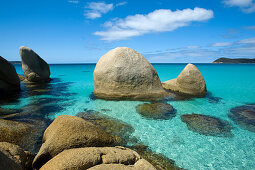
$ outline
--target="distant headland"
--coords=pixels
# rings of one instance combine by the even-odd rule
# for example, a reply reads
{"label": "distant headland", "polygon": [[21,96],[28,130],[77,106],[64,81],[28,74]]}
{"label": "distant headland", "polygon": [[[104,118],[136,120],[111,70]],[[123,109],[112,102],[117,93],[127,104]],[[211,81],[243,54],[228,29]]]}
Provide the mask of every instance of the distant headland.
{"label": "distant headland", "polygon": [[211,63],[255,63],[255,59],[240,58],[235,59],[227,58],[221,58],[217,59]]}

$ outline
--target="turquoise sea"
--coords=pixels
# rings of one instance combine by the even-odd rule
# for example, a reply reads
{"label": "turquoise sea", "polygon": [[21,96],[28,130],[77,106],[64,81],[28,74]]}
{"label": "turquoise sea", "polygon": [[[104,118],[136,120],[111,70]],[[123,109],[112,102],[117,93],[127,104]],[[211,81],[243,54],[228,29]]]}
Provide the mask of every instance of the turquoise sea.
{"label": "turquoise sea", "polygon": [[[52,82],[48,88],[51,92],[27,94],[23,92],[18,100],[13,102],[2,104],[1,107],[10,108],[23,108],[32,103],[45,106],[41,114],[48,118],[53,119],[60,115],[74,115],[85,110],[91,110],[98,111],[109,116],[123,121],[131,125],[136,130],[131,134],[155,152],[163,154],[176,162],[177,166],[187,169],[240,169],[255,169],[255,133],[242,128],[234,122],[227,116],[231,108],[251,103],[255,103],[255,64],[195,64],[201,72],[207,84],[208,94],[206,98],[195,98],[187,100],[173,100],[168,102],[176,109],[177,113],[175,117],[169,120],[159,120],[147,119],[143,117],[136,112],[136,106],[145,102],[135,101],[107,101],[93,98],[93,72],[96,64],[72,64],[60,65],[50,65]],[[180,116],[184,114],[190,114],[195,113],[213,116],[230,122],[234,128],[232,129],[233,137],[229,138],[225,137],[207,136],[188,130],[186,124],[182,122]],[[153,64],[162,82],[171,79],[176,78],[186,64]],[[15,65],[16,69],[19,74],[23,74],[21,65]],[[24,90],[24,85],[21,86]]]}

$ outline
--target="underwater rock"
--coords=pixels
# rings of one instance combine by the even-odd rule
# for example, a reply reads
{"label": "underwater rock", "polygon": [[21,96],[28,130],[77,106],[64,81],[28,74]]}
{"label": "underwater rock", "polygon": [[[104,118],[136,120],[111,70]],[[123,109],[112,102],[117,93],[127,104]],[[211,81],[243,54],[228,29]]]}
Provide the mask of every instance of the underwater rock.
{"label": "underwater rock", "polygon": [[204,79],[201,73],[194,64],[187,64],[185,68],[183,70],[178,76],[177,79],[168,80],[168,81],[162,83],[162,85],[165,89],[192,96],[197,97],[203,97],[205,96],[207,91],[206,88],[206,84]]}
{"label": "underwater rock", "polygon": [[32,154],[28,152],[23,150],[22,148],[17,145],[5,142],[0,142],[0,169],[3,170],[21,170],[25,169],[27,170],[32,169],[32,161],[34,156]]}
{"label": "underwater rock", "polygon": [[161,100],[168,94],[163,88],[157,73],[153,66],[139,53],[132,49],[125,47],[119,47],[110,51],[100,58],[95,68],[94,73],[94,95],[98,98],[114,100],[120,99],[135,100],[149,100],[147,101],[156,100]]}
{"label": "underwater rock", "polygon": [[248,104],[250,105],[245,105],[236,107],[231,109],[229,114],[228,115],[230,119],[231,119],[238,125],[242,128],[252,132],[255,132],[255,104]]}
{"label": "underwater rock", "polygon": [[186,124],[189,130],[196,132],[203,135],[213,136],[224,137],[233,137],[232,133],[231,132],[232,127],[230,123],[226,121],[215,117],[198,114],[186,114],[181,116],[181,120]]}
{"label": "underwater rock", "polygon": [[[100,169],[104,168],[109,169],[110,167],[112,168],[116,168],[116,165],[122,165],[121,168],[123,165],[123,168],[127,167],[128,168],[137,169],[136,166],[141,167],[139,168],[145,167],[142,169],[149,169],[153,170],[155,169],[151,164],[146,161],[143,161],[139,163],[137,162],[142,159],[141,158],[136,152],[130,149],[122,147],[89,147],[85,148],[78,148],[66,150],[60,153],[56,156],[47,162],[41,169],[42,170],[55,169],[73,169],[75,166],[75,169],[87,169],[95,166],[104,165],[102,166],[93,168],[91,169]],[[103,166],[107,165],[107,167]],[[137,165],[135,164],[138,163]]]}
{"label": "underwater rock", "polygon": [[146,118],[153,119],[165,119],[165,120],[173,118],[176,114],[176,113],[174,109],[170,104],[164,103],[143,103],[145,104],[140,104],[136,106],[136,111],[144,117]]}
{"label": "underwater rock", "polygon": [[86,121],[81,118],[73,116],[64,115],[62,116],[58,116],[52,123],[45,131],[43,137],[43,143],[40,149],[33,162],[33,168],[40,168],[42,165],[62,151],[68,149],[82,147],[92,147],[113,146],[117,146],[121,139],[115,136],[111,135],[100,128],[96,126],[91,123]]}
{"label": "underwater rock", "polygon": [[24,81],[25,79],[26,78],[22,75],[18,74],[18,76],[20,80],[20,81]]}
{"label": "underwater rock", "polygon": [[130,125],[120,120],[116,119],[113,118],[106,115],[104,115],[99,112],[92,110],[85,110],[85,112],[78,113],[76,116],[80,117],[86,120],[103,129],[107,132],[116,136],[120,137],[122,140],[121,145],[125,145],[128,143],[132,143],[137,141],[138,140],[133,137],[131,137],[131,135],[134,131],[134,128]]}
{"label": "underwater rock", "polygon": [[23,46],[19,48],[19,52],[21,57],[22,63],[22,68],[25,76],[28,81],[33,82],[48,82],[50,79],[50,72],[49,65],[37,54],[31,49],[27,47]]}
{"label": "underwater rock", "polygon": [[19,91],[20,89],[20,83],[18,75],[13,65],[5,59],[4,58],[0,56],[0,91],[2,96],[4,92],[5,93],[15,91]]}
{"label": "underwater rock", "polygon": [[129,148],[137,152],[142,158],[146,160],[156,168],[156,169],[161,170],[180,170],[183,168],[181,168],[176,165],[175,166],[175,161],[170,159],[162,154],[156,153],[149,149],[148,150],[148,146],[142,145],[136,145],[129,147]]}

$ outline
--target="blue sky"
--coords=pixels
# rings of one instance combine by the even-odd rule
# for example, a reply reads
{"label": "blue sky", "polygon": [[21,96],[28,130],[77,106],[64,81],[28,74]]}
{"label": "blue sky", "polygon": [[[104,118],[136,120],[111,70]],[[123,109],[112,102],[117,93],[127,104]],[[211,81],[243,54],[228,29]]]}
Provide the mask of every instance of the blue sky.
{"label": "blue sky", "polygon": [[0,2],[0,55],[8,60],[20,60],[18,49],[21,45],[30,47],[49,63],[96,63],[100,57],[110,50],[119,46],[132,48],[144,55],[151,62],[156,63],[193,62],[191,63],[212,62],[215,58],[224,57],[238,58],[242,57],[249,58],[255,58],[255,0],[152,0],[148,1],[142,0],[104,1],[68,0],[11,0]]}

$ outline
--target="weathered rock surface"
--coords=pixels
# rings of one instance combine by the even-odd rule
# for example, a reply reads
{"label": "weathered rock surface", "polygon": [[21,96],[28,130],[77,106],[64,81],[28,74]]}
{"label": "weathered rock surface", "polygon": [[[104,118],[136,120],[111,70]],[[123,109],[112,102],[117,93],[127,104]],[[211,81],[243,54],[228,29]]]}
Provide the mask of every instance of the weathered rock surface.
{"label": "weathered rock surface", "polygon": [[27,47],[23,46],[21,48],[20,46],[19,52],[21,57],[22,63],[22,68],[25,76],[28,81],[33,82],[45,82],[49,81],[50,73],[49,65],[37,54],[31,49]]}
{"label": "weathered rock surface", "polygon": [[231,132],[232,127],[230,123],[221,119],[209,116],[197,114],[187,114],[181,116],[181,120],[185,123],[186,123],[189,130],[196,132],[203,135],[213,136],[224,137],[233,137],[232,133]]}
{"label": "weathered rock surface", "polygon": [[0,89],[1,95],[3,92],[14,91],[20,90],[20,83],[18,75],[13,65],[5,59],[4,58],[0,56]]}
{"label": "weathered rock surface", "polygon": [[[140,169],[144,169],[148,168],[151,169],[155,169],[151,164],[144,160],[134,151],[127,148],[121,147],[89,147],[85,148],[79,148],[66,150],[60,153],[49,161],[41,168],[42,170],[51,169],[87,169],[93,167],[96,169],[123,168]],[[100,164],[102,166],[95,166]],[[134,165],[132,166],[126,166],[128,165]]]}
{"label": "weathered rock surface", "polygon": [[33,168],[39,168],[45,163],[53,157],[64,150],[73,148],[84,147],[91,147],[114,146],[119,144],[120,139],[106,132],[105,131],[89,122],[86,121],[81,118],[67,115],[58,116],[49,127],[45,130],[43,137],[43,143],[40,149],[33,162]]}
{"label": "weathered rock surface", "polygon": [[160,80],[156,71],[152,65],[139,53],[132,49],[125,47],[119,47],[110,51],[100,58],[98,62],[94,71],[94,95],[99,98],[108,99],[117,99],[140,100],[159,100],[168,95],[162,87]]}
{"label": "weathered rock surface", "polygon": [[31,153],[25,151],[17,145],[5,142],[0,142],[0,169],[3,170],[17,170],[30,169],[32,168],[32,164],[33,156]]}
{"label": "weathered rock surface", "polygon": [[136,111],[144,117],[146,118],[153,119],[169,119],[173,118],[176,114],[174,109],[170,104],[164,103],[143,103],[145,104],[141,104],[137,105],[136,110]]}
{"label": "weathered rock surface", "polygon": [[228,113],[229,118],[230,118],[237,124],[242,128],[248,130],[252,132],[255,132],[255,104],[251,104],[249,105],[245,105],[236,107],[231,109],[229,115]]}
{"label": "weathered rock surface", "polygon": [[179,75],[176,79],[169,80],[162,83],[162,85],[165,89],[177,92],[188,95],[201,97],[205,96],[207,91],[206,88],[206,84],[204,79],[201,73],[197,68],[196,66],[192,64],[188,64]]}

